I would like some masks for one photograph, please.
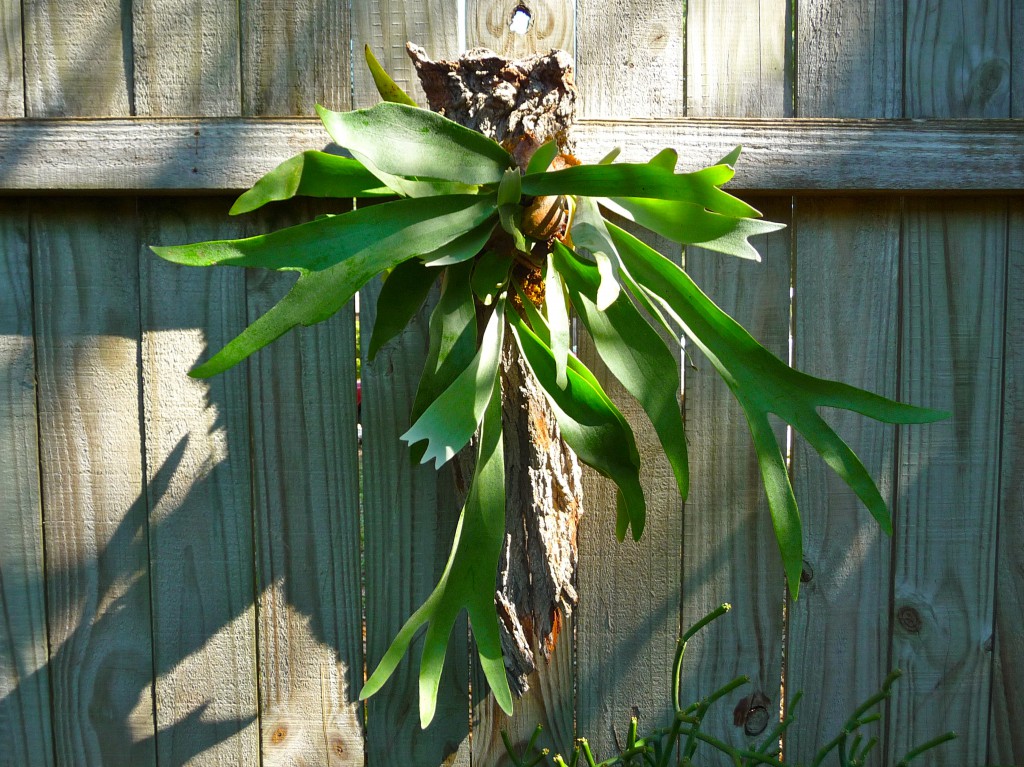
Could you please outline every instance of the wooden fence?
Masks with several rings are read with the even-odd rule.
[[[507,28],[516,0],[353,0],[0,0],[0,117],[0,226],[0,765],[15,765],[501,765],[500,727],[521,739],[540,721],[560,749],[581,733],[606,754],[633,713],[652,726],[669,708],[669,669],[678,631],[723,600],[735,608],[689,648],[683,687],[692,699],[743,673],[753,682],[717,705],[708,727],[731,743],[747,742],[778,720],[782,693],[805,692],[785,753],[804,761],[895,665],[906,671],[880,723],[882,764],[946,728],[961,736],[928,761],[939,765],[1024,764],[1024,243],[1024,9],[1014,0],[522,0],[533,24],[524,36]],[[291,153],[326,142],[310,116],[315,102],[339,109],[374,103],[373,85],[355,53],[368,41],[401,82],[416,90],[402,47],[409,38],[440,58],[480,44],[510,55],[561,47],[575,55],[584,160],[621,141],[627,159],[644,159],[665,145],[681,146],[684,166],[716,160],[738,138],[751,146],[733,187],[789,229],[761,241],[762,265],[691,251],[686,266],[705,290],[775,352],[806,370],[954,413],[941,425],[896,429],[844,414],[833,421],[864,459],[894,508],[896,533],[885,538],[849,490],[796,438],[790,456],[805,524],[806,571],[800,600],[789,603],[742,413],[699,355],[683,358],[693,489],[685,506],[673,491],[667,466],[652,458],[646,478],[653,518],[642,543],[613,544],[611,490],[591,475],[580,547],[579,609],[511,722],[487,698],[460,628],[446,671],[435,725],[418,730],[414,672],[407,663],[364,710],[348,704],[402,622],[428,593],[445,559],[455,517],[446,476],[412,467],[400,442],[425,349],[424,316],[362,371],[362,453],[355,437],[356,326],[351,309],[316,328],[294,333],[239,368],[204,384],[184,372],[270,305],[287,285],[277,275],[180,269],[155,259],[144,246],[259,232],[317,212],[306,203],[239,220],[226,218],[229,196]],[[377,313],[374,287],[362,293],[363,338]],[[741,697],[757,692],[762,711],[733,719]],[[636,419],[647,453],[656,452],[648,430]]]

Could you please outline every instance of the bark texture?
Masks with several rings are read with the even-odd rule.
[[[506,538],[496,586],[496,605],[501,624],[506,669],[512,691],[521,696],[528,688],[528,676],[535,670],[537,653],[549,659],[560,631],[577,600],[574,584],[577,561],[577,524],[583,509],[581,469],[577,458],[562,439],[552,409],[508,334],[502,357],[503,422],[506,471]],[[474,49],[455,61],[430,61],[422,49],[410,43],[407,47],[428,98],[431,109],[495,139],[509,150],[522,168],[536,148],[553,137],[563,153],[572,153],[570,130],[574,119],[576,95],[569,55],[559,50],[511,62],[486,49]],[[464,491],[472,470],[463,454],[456,474]]]

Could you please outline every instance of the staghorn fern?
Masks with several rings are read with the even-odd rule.
[[[679,371],[659,327],[673,340],[685,335],[706,354],[740,402],[750,426],[789,588],[797,596],[802,558],[800,518],[782,452],[770,428],[767,414],[776,414],[797,429],[854,490],[888,534],[891,518],[877,487],[859,459],[818,414],[817,407],[840,407],[889,423],[926,423],[947,414],[899,403],[849,386],[797,372],[772,355],[706,296],[681,268],[608,220],[602,210],[615,212],[672,240],[747,259],[760,260],[747,238],[782,228],[720,188],[732,178],[739,149],[714,166],[689,173],[676,173],[677,153],[667,148],[646,163],[615,163],[613,155],[591,166],[560,155],[554,142],[541,146],[521,173],[506,150],[487,137],[414,105],[368,53],[368,63],[385,101],[369,109],[340,113],[317,107],[329,135],[351,158],[308,150],[276,167],[235,202],[232,215],[293,197],[382,198],[382,202],[255,237],[152,248],[163,259],[190,266],[230,265],[299,272],[289,294],[190,374],[201,379],[225,371],[295,327],[324,321],[345,305],[372,277],[387,275],[369,350],[370,358],[407,324],[436,282],[441,298],[430,320],[430,349],[413,407],[411,428],[402,436],[420,459],[442,466],[479,434],[475,470],[447,565],[434,591],[403,627],[360,694],[368,698],[387,681],[421,627],[427,626],[420,670],[420,708],[423,727],[432,720],[448,640],[458,613],[467,609],[484,671],[501,708],[511,713],[512,700],[504,670],[493,589],[504,531],[505,488],[498,360],[507,332],[548,397],[565,441],[584,462],[612,480],[618,488],[616,536],[640,539],[647,515],[633,431],[592,373],[570,351],[569,312],[574,309],[610,371],[639,402],[651,421],[685,499],[689,483],[684,429],[678,399]]]

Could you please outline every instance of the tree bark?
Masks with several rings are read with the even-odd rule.
[[[583,510],[581,469],[577,458],[561,437],[553,411],[513,341],[507,337],[502,357],[503,424],[506,473],[506,537],[496,585],[496,606],[500,620],[506,670],[512,691],[520,696],[528,689],[528,676],[535,670],[537,653],[549,660],[564,620],[576,603],[577,524]],[[474,49],[455,61],[430,61],[423,50],[410,42],[407,46],[432,110],[495,139],[509,151],[522,169],[538,146],[554,138],[563,154],[572,153],[571,128],[574,120],[576,95],[570,57],[560,50],[511,62],[486,49]],[[463,495],[473,470],[463,451],[456,475]]]

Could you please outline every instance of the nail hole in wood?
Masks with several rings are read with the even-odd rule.
[[[525,35],[530,27],[532,20],[532,15],[528,7],[520,2],[512,12],[510,19],[509,29],[513,33],[519,35]]]

